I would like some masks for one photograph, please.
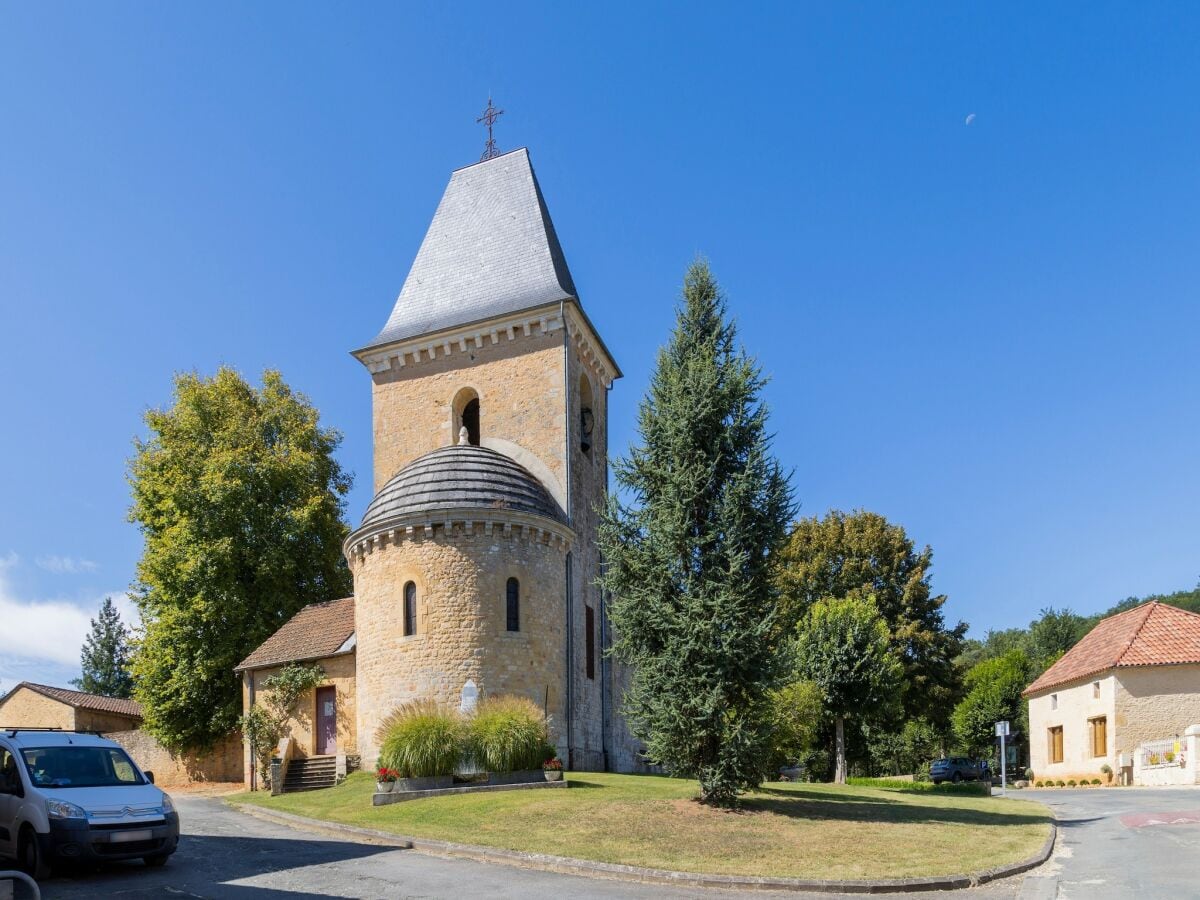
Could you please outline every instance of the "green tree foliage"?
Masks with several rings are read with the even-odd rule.
[[[778,561],[782,618],[793,629],[814,603],[824,598],[864,598],[872,595],[889,631],[890,642],[903,668],[900,683],[900,710],[906,719],[923,718],[937,725],[946,723],[949,711],[960,692],[959,671],[954,661],[962,651],[967,624],[946,625],[943,613],[946,596],[932,594],[930,583],[932,550],[927,546],[918,553],[902,526],[891,524],[882,515],[860,510],[849,514],[834,510],[821,519],[808,517],[795,523]]]
[[[1079,615],[1068,609],[1059,610],[1052,607],[1042,610],[1038,619],[1030,625],[1027,652],[1036,665],[1042,670],[1048,667],[1076,644],[1094,625],[1096,620],[1089,619]]]
[[[602,585],[613,597],[614,654],[632,666],[632,681],[623,703],[632,729],[645,745],[648,758],[674,775],[698,778],[704,802],[732,804],[739,791],[759,785],[768,757],[770,730],[769,693],[784,671],[773,641],[776,594],[769,555],[781,546],[792,507],[788,482],[770,452],[766,410],[758,398],[765,381],[756,363],[736,347],[735,327],[726,318],[726,303],[706,262],[696,262],[685,275],[683,302],[668,345],[660,351],[650,387],[639,409],[639,445],[614,466],[616,480],[631,501],[628,506],[612,498],[601,523],[600,546],[608,564]]]
[[[1023,649],[1013,649],[1002,656],[979,663],[968,672],[965,679],[966,697],[955,707],[952,718],[954,733],[960,747],[970,754],[984,754],[990,752],[995,740],[994,726],[997,721],[1009,721],[1014,731],[1026,736],[1028,732],[1027,706],[1020,695],[1036,676],[1038,668]]]
[[[106,597],[100,608],[98,617],[91,620],[91,631],[85,639],[81,652],[82,677],[71,683],[84,692],[110,697],[127,698],[132,696],[134,684],[130,669],[129,632],[123,623],[111,597]]]
[[[258,762],[260,776],[264,786],[270,787],[270,764],[280,740],[287,736],[289,721],[297,715],[300,701],[325,680],[325,671],[318,665],[289,664],[263,682],[262,702],[254,704],[237,722],[254,759]]]
[[[824,714],[822,692],[817,685],[809,681],[797,679],[770,693],[770,700],[772,731],[771,746],[771,764],[773,771],[784,765],[792,765],[805,758],[813,748],[818,736],[820,723]]]
[[[189,373],[176,376],[173,406],[147,412],[148,439],[139,441],[128,472],[134,498],[130,515],[146,539],[134,589],[145,633],[134,666],[137,699],[144,705],[146,728],[172,748],[203,748],[233,729],[241,710],[240,688],[232,668],[304,605],[348,595],[352,584],[340,547],[348,529],[342,519],[344,497],[352,482],[333,457],[341,434],[319,425],[317,409],[287,386],[277,371],[264,372],[262,388],[253,388],[232,369],[223,368],[210,380]]]
[[[867,735],[872,775],[906,775],[926,772],[929,763],[945,751],[947,745],[946,734],[923,719],[909,720],[897,731],[886,731],[874,729]]]
[[[819,600],[810,607],[799,626],[796,645],[796,662],[798,674],[816,685],[821,691],[825,708],[835,719],[835,782],[845,784],[846,770],[844,724],[846,717],[866,715],[888,705],[896,699],[902,667],[896,658],[888,628],[872,597],[861,598],[850,597]]]

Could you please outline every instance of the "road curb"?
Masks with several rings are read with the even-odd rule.
[[[1057,833],[1056,821],[1050,821],[1050,832],[1037,854],[1023,861],[974,873],[920,878],[871,880],[819,880],[692,873],[614,864],[420,838],[329,822],[247,804],[225,803],[232,808],[264,820],[344,837],[353,837],[402,849],[409,849],[433,855],[455,857],[545,871],[630,882],[735,890],[860,894],[908,893],[964,889],[1026,872],[1044,863],[1052,855]]]

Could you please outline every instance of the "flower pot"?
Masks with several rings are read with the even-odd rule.
[[[376,793],[389,793],[393,791],[394,783],[392,782],[388,782],[376,781]]]
[[[542,780],[542,770],[526,770],[522,771],[499,773],[489,773],[489,784],[517,784],[534,782]]]
[[[544,770],[543,773],[546,781],[553,782],[561,781],[563,777],[563,773],[562,770]]]

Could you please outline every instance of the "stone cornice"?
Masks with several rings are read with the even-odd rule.
[[[355,557],[361,558],[388,544],[416,538],[439,540],[451,540],[478,535],[490,537],[501,536],[551,545],[565,552],[570,549],[575,539],[575,533],[565,525],[543,516],[498,508],[493,509],[469,508],[450,508],[430,513],[396,517],[379,522],[351,533],[343,543],[343,554],[352,563]]]
[[[517,314],[474,323],[376,348],[355,351],[353,355],[373,374],[420,365],[438,359],[528,337],[553,333],[563,328],[565,319],[568,334],[575,343],[580,356],[592,367],[606,388],[621,374],[584,315],[572,301],[564,304],[555,304]]]

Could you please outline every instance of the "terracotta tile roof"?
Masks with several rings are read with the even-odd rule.
[[[1077,644],[1029,686],[1023,694],[1028,695],[1109,669],[1119,667],[1200,663],[1200,615],[1152,601],[1102,620]]]
[[[236,667],[235,671],[259,668],[334,655],[354,633],[354,597],[308,605],[302,609]]]
[[[133,700],[109,697],[29,682],[21,682],[5,695],[0,701],[6,699],[22,687],[27,688],[37,693],[76,708],[116,714],[141,719],[143,716],[140,704]]]

